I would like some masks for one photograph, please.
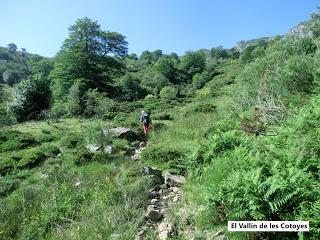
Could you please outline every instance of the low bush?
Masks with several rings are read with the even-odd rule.
[[[65,136],[63,137],[61,142],[64,147],[71,149],[75,148],[79,145],[83,143],[83,138],[82,134],[74,132],[75,133],[69,133]]]
[[[80,165],[85,164],[91,162],[94,155],[93,153],[89,152],[86,148],[82,147],[78,147],[74,152],[75,155],[74,162],[76,165]]]
[[[173,120],[173,118],[170,113],[164,112],[158,112],[160,113],[156,113],[152,115],[152,119],[157,120]]]
[[[38,166],[46,159],[50,157],[55,157],[60,151],[58,147],[54,144],[47,143],[38,147],[27,149],[22,150],[17,152],[18,153],[12,152],[13,153],[4,154],[0,156],[0,174],[5,174],[9,173],[15,169],[22,169],[29,168],[27,169],[33,168]]]
[[[209,103],[201,103],[203,104],[199,104],[195,106],[194,111],[197,112],[208,113],[217,111],[216,110],[216,105]]]
[[[0,199],[1,197],[5,197],[7,196],[12,192],[18,188],[20,183],[20,180],[14,176],[9,176],[11,177],[6,177],[6,178],[1,180],[0,183]]]
[[[164,130],[167,129],[167,125],[165,123],[161,122],[154,122],[151,126],[154,131]]]
[[[211,103],[199,103],[194,105],[193,105],[185,110],[184,114],[184,118],[185,117],[196,114],[197,113],[211,113],[216,112],[216,105],[215,105]]]
[[[31,134],[23,133],[13,130],[5,130],[0,132],[0,152],[12,151],[13,150],[18,150],[37,145],[38,143]]]
[[[162,99],[171,100],[175,99],[177,96],[178,92],[176,88],[172,86],[166,86],[160,91],[159,95]]]
[[[180,151],[176,149],[173,149],[167,146],[159,146],[153,145],[145,149],[142,153],[142,159],[151,164],[152,164],[161,169],[167,169],[173,172],[179,173],[181,174],[185,173],[187,166],[186,157],[183,152]]]

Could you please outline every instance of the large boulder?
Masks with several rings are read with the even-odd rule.
[[[144,166],[144,173],[145,175],[149,175],[152,176],[153,180],[153,181],[155,184],[159,184],[163,183],[164,180],[162,175],[162,171],[146,166],[145,168]]]
[[[164,172],[164,176],[165,184],[166,184],[171,187],[179,187],[186,183],[186,180],[184,176],[171,174],[168,172]]]
[[[130,141],[130,142],[139,140],[139,136],[129,128],[123,127],[118,127],[114,128],[108,129],[103,129],[103,132],[105,135],[110,134],[114,137],[122,139],[126,139],[126,140]]]
[[[147,210],[146,214],[146,218],[152,221],[152,222],[156,222],[160,220],[163,216],[163,213],[160,212],[159,209],[155,208],[157,207],[153,205],[150,205]]]

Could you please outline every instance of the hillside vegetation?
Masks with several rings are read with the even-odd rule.
[[[139,57],[134,54],[128,55],[127,42],[122,34],[102,30],[98,23],[87,18],[80,19],[70,27],[68,36],[56,57],[52,59],[42,59],[33,63],[29,74],[12,88],[5,84],[0,85],[1,110],[0,121],[0,239],[134,239],[139,229],[144,223],[144,210],[152,183],[150,178],[143,175],[143,166],[149,166],[186,176],[187,182],[183,187],[183,199],[168,212],[174,229],[170,239],[206,239],[219,230],[224,230],[223,239],[320,239],[320,140],[319,136],[320,108],[319,74],[320,70],[320,14],[315,12],[305,28],[313,34],[297,38],[293,35],[262,40],[240,52],[234,49],[215,48],[187,53],[181,57],[176,54],[163,54],[161,50],[143,52]],[[226,231],[228,220],[309,220],[311,232],[289,233],[230,233]],[[143,109],[151,113],[153,120],[152,128],[148,138],[148,147],[142,152],[140,161],[134,161],[129,157],[143,138],[138,114]],[[102,131],[117,126],[130,127],[137,135],[136,141],[115,138]],[[112,154],[99,151],[93,153],[88,150],[88,144],[111,145],[113,150]],[[145,239],[158,239],[157,233],[147,231]]]

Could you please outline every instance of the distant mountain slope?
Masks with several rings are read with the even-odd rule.
[[[313,34],[311,32],[306,30],[306,26],[310,23],[310,20],[307,21],[305,21],[297,25],[292,28],[284,35],[277,35],[281,37],[290,36],[291,36],[299,38],[309,36]],[[241,52],[242,51],[248,47],[251,46],[255,45],[260,41],[268,41],[276,37],[278,36],[271,36],[272,37],[264,37],[248,40],[242,40],[236,43],[234,47],[237,50]]]
[[[27,77],[31,72],[30,65],[44,58],[38,55],[29,53],[23,48],[18,52],[16,44],[8,44],[8,48],[0,47],[0,83],[4,83],[12,86],[18,83],[23,79]]]

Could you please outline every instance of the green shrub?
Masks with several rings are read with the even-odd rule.
[[[129,116],[129,114],[122,112],[120,112],[116,114],[114,118],[114,121],[119,122],[123,122],[127,121],[127,120]]]
[[[116,152],[126,152],[131,150],[133,149],[129,146],[129,142],[127,140],[123,139],[114,139],[113,141],[113,145],[112,145],[114,148]]]
[[[26,149],[16,152],[18,153],[12,152],[8,153],[0,156],[0,174],[4,174],[9,173],[15,169],[19,169],[32,168],[39,166],[44,160],[50,157],[55,157],[60,151],[58,147],[54,144],[47,143],[38,147]]]
[[[4,152],[9,151],[22,149],[33,146],[37,145],[38,143],[31,134],[23,133],[13,130],[5,130],[0,132],[0,152]]]
[[[15,164],[15,160],[13,159],[8,157],[8,156],[4,154],[3,153],[1,157],[0,155],[0,173],[1,175],[5,175],[6,173],[11,172],[14,168]]]
[[[159,94],[160,97],[167,100],[172,100],[176,98],[178,93],[176,88],[171,86],[164,86],[166,87],[162,88]]]
[[[94,116],[105,119],[109,119],[113,117],[114,115],[115,106],[115,102],[111,99],[106,97],[105,94],[98,92],[97,89],[93,89],[95,90],[89,90],[86,92],[85,99],[85,106],[84,113],[85,115],[90,117]]]
[[[237,130],[233,130],[214,135],[210,135],[201,146],[197,151],[197,152],[196,156],[194,160],[196,164],[206,164],[210,163],[217,157],[222,154],[224,154],[228,151],[231,151],[242,145],[246,144],[246,139],[243,135],[243,133]]]
[[[165,146],[159,146],[154,145],[150,146],[142,152],[142,159],[151,164],[152,164],[161,169],[167,169],[174,172],[181,173],[185,173],[187,166],[186,156],[181,151]]]
[[[83,138],[82,134],[74,132],[75,133],[69,133],[65,136],[62,138],[62,142],[63,146],[71,149],[75,148],[79,145],[83,143]]]
[[[111,145],[113,141],[113,137],[111,133],[108,130],[108,128],[104,127],[100,121],[94,121],[86,128],[84,134],[86,141],[87,144],[92,144],[97,145],[100,147],[101,151],[101,153],[104,153],[104,150],[107,145]]]
[[[19,155],[19,159],[20,158],[17,164],[17,167],[20,168],[32,168],[38,166],[46,157],[46,155],[38,149],[33,149],[25,153],[24,154],[23,156]]]
[[[152,119],[157,120],[173,120],[173,118],[170,113],[164,112],[159,112],[157,113],[156,113],[152,115]]]
[[[89,152],[86,148],[82,147],[78,147],[75,151],[75,155],[74,162],[76,165],[80,165],[92,162],[92,159],[94,154]]]
[[[64,101],[61,101],[55,100],[54,104],[52,106],[49,111],[50,118],[55,119],[61,118],[62,117],[67,116],[67,112],[66,105]]]
[[[161,122],[154,122],[152,125],[152,129],[154,129],[154,131],[164,130],[167,129],[167,125],[165,123]]]
[[[38,119],[42,117],[42,111],[48,109],[50,105],[51,97],[50,82],[47,77],[39,74],[35,74],[26,79],[25,79],[18,84],[15,92],[15,96],[14,101],[10,104],[9,109],[12,114],[16,117],[19,122],[24,121],[32,119]]]
[[[199,89],[205,86],[206,83],[209,82],[210,78],[209,72],[205,71],[201,73],[196,73],[192,78],[192,82],[193,86],[197,89]]]
[[[16,119],[13,114],[8,111],[7,107],[2,105],[1,103],[0,105],[0,127],[3,126],[14,125],[12,124],[16,123]]]
[[[63,104],[65,104],[65,108],[67,112],[68,116],[76,116],[81,114],[83,110],[84,106],[81,105],[81,89],[80,91],[81,86],[79,82],[77,82],[70,87],[68,96],[67,97],[67,101]]]
[[[14,191],[19,187],[20,181],[18,178],[9,176],[11,177],[6,177],[5,179],[1,179],[0,184],[0,198],[8,196],[10,193]]]
[[[195,106],[194,111],[197,112],[208,113],[217,111],[216,110],[216,105],[209,103],[201,103],[203,104],[199,104]]]

